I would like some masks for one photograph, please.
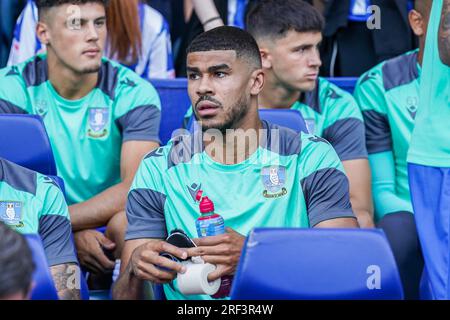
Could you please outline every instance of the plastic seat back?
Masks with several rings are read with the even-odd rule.
[[[403,292],[399,275],[392,252],[385,236],[381,230],[288,229],[254,229],[248,238],[234,279],[231,295],[232,299],[260,299],[264,300],[285,299],[289,300],[306,299],[310,300],[321,299],[361,299],[365,300],[380,299],[403,299]]]

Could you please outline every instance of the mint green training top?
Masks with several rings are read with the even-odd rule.
[[[4,159],[0,158],[0,220],[13,229],[22,234],[37,234],[41,237],[46,257],[50,266],[68,263],[78,263],[72,239],[72,230],[70,221],[68,208],[63,195],[59,188],[50,178],[12,163]]]
[[[436,167],[450,167],[450,143],[448,137],[450,137],[450,66],[445,65],[440,58],[438,39],[439,28],[443,6],[443,0],[434,0],[428,24],[425,50],[423,62],[422,66],[423,70],[420,91],[420,106],[418,111],[414,130],[412,136],[411,143],[408,155],[408,162],[421,165]]]
[[[372,172],[372,188],[375,205],[375,214],[376,220],[380,220],[385,214],[404,211],[412,212],[407,169],[407,155],[414,126],[415,118],[419,105],[419,94],[421,70],[418,60],[418,49],[392,59],[382,62],[361,76],[355,88],[354,95],[361,109],[364,118],[367,146]]]
[[[58,173],[65,181],[68,204],[73,204],[85,201],[120,182],[120,163],[122,143],[131,140],[160,142],[158,137],[160,120],[160,99],[152,85],[130,70],[105,58],[102,62],[97,85],[85,98],[76,101],[63,99],[56,91],[49,79],[46,55],[39,55],[19,65],[0,70],[0,113],[36,114],[42,116],[50,139],[55,157]]]
[[[188,135],[175,138],[166,146],[152,152],[142,162],[128,196],[127,215],[129,224],[125,240],[154,238],[163,239],[174,229],[183,229],[190,238],[197,238],[196,219],[200,217],[198,204],[194,198],[199,189],[215,203],[215,211],[224,218],[226,227],[230,227],[246,237],[252,229],[258,227],[286,227],[309,228],[327,220],[346,217],[354,218],[349,199],[349,185],[341,163],[335,151],[325,139],[309,134],[298,134],[289,129],[269,124],[263,120],[263,131],[262,136],[266,138],[256,152],[243,162],[233,165],[224,165],[211,159],[202,145],[202,137]],[[165,285],[165,292],[168,299],[209,299],[209,296],[185,296]]]

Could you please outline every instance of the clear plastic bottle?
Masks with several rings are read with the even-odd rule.
[[[225,233],[225,229],[224,220],[220,215],[214,212],[214,203],[207,197],[202,197],[202,193],[201,190],[197,196],[197,200],[201,200],[199,205],[201,216],[197,219],[196,224],[197,232],[199,237],[203,237],[216,236]],[[215,295],[211,296],[216,299],[224,298],[229,296],[231,290],[232,280],[232,276],[225,276],[221,278],[221,285],[219,291]]]

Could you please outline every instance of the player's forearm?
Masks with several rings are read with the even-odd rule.
[[[223,22],[214,4],[213,0],[192,0],[193,6],[194,4],[194,9],[205,30],[206,31],[211,29],[215,27],[222,26]],[[213,18],[219,17],[217,20]]]
[[[75,278],[75,282],[73,277],[81,273],[78,266],[74,264],[62,264],[60,265],[52,266],[50,269],[58,295],[60,300],[81,300],[80,289],[77,285],[79,283]]]
[[[373,211],[366,209],[358,208],[360,209],[353,208],[353,210],[357,219],[360,228],[374,228],[375,226],[374,222]]]
[[[372,197],[369,186],[364,194],[360,189],[356,192],[350,188],[350,203],[351,201],[353,211],[356,217],[361,228],[374,228],[374,219]]]
[[[131,266],[129,264],[126,269],[120,276],[113,286],[112,294],[114,300],[142,300],[144,297],[144,281],[141,280],[134,276],[131,270]]]
[[[371,174],[369,162],[366,160],[350,160],[346,161],[343,161],[343,165],[347,174],[349,185],[350,201],[355,215],[361,228],[370,228],[374,227],[373,216],[373,206],[371,186]]]
[[[122,182],[109,188],[103,192],[85,202],[70,206],[69,208],[72,225],[74,231],[77,231],[105,226],[112,217],[119,212],[124,211],[125,209],[127,194],[130,188],[130,182]]]
[[[399,186],[397,186],[396,171],[394,155],[392,151],[384,152],[370,155],[369,158],[372,171],[372,191],[376,215],[379,216],[389,213],[401,211],[411,211],[411,204],[406,200],[401,198],[398,193],[397,190]]]
[[[444,0],[443,5],[440,24],[439,33],[439,51],[441,59],[443,63],[450,67],[450,0]]]
[[[378,215],[382,215],[397,212],[405,211],[409,212],[412,211],[412,207],[410,203],[397,195],[394,190],[388,187],[381,185],[378,186],[374,185],[374,195],[375,209]]]

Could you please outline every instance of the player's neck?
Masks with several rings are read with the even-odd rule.
[[[417,60],[420,66],[422,66],[424,54],[425,48],[425,37],[421,37],[419,40],[419,49],[418,53]]]
[[[88,95],[95,87],[98,81],[98,72],[94,73],[80,74],[58,63],[55,58],[53,61],[48,63],[49,73],[49,80],[58,94],[65,99],[70,100],[78,100]]]
[[[294,103],[300,99],[301,93],[300,91],[287,88],[278,81],[274,79],[270,79],[270,75],[259,97],[259,108],[282,109],[287,109],[291,108]]]
[[[218,132],[214,133],[205,132],[204,136],[205,152],[216,162],[228,165],[238,164],[246,160],[257,151],[260,144],[262,124],[257,111],[257,103],[255,99],[254,105],[242,121],[233,128],[221,134],[221,137],[217,137]]]

